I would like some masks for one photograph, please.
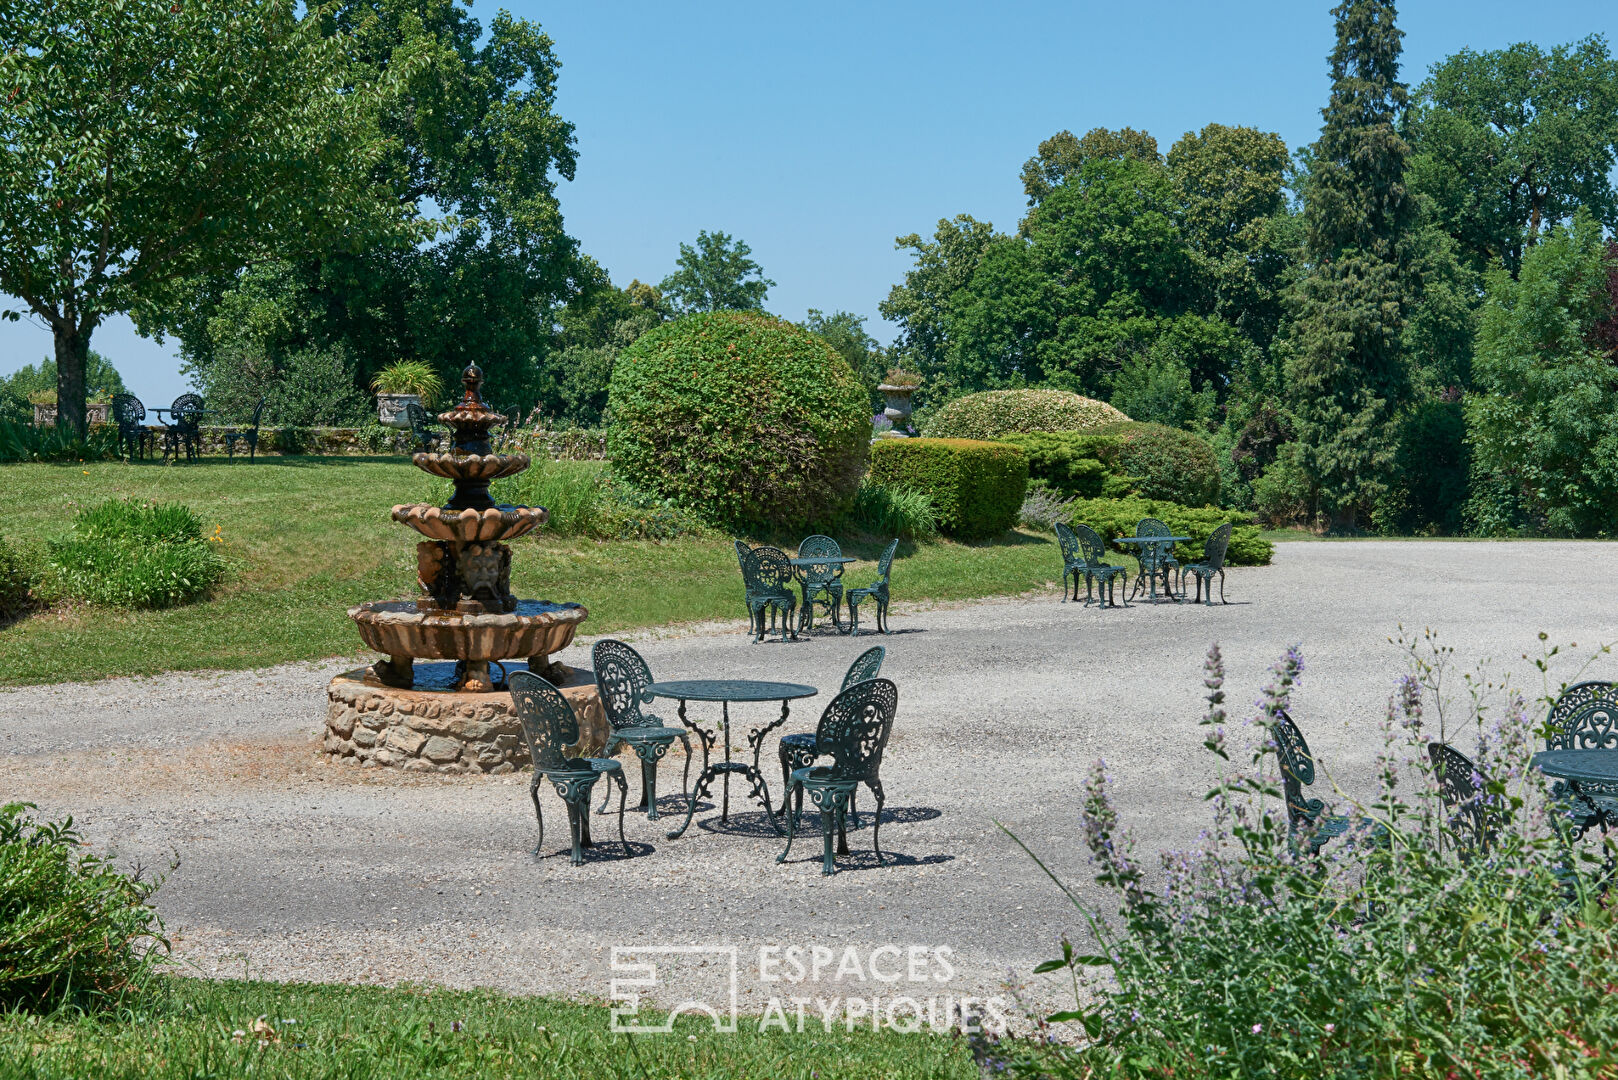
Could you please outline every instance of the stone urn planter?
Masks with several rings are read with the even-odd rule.
[[[35,426],[55,425],[58,415],[58,407],[56,403],[33,404]],[[86,422],[91,425],[109,423],[110,404],[105,402],[92,402],[86,404]]]
[[[883,383],[877,386],[877,390],[884,395],[885,401],[884,413],[893,423],[896,428],[909,427],[912,410],[911,398],[920,387],[909,385],[899,385]]]
[[[34,425],[38,426],[55,425],[59,408],[56,403],[42,404],[33,404]]]
[[[409,430],[410,424],[407,413],[407,406],[412,403],[418,405],[422,402],[419,394],[394,394],[378,393],[377,398],[379,422],[385,426],[402,430]]]

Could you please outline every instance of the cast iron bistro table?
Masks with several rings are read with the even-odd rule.
[[[1163,549],[1158,555],[1166,554],[1175,542],[1188,542],[1194,538],[1183,536],[1134,536],[1116,538],[1114,542],[1159,546]],[[1150,579],[1150,598],[1154,603],[1157,599],[1155,572]],[[1165,577],[1165,589],[1171,598],[1178,602],[1178,598],[1174,597]],[[1144,576],[1144,560],[1141,564],[1142,573],[1137,578],[1135,589],[1137,593],[1140,576]]]
[[[780,701],[782,706],[780,718],[749,734],[749,743],[757,749],[768,732],[784,723],[789,715],[789,701],[818,695],[816,687],[792,683],[741,679],[717,680],[699,679],[654,682],[645,688],[648,696],[679,700],[678,716],[681,723],[696,734],[703,744],[705,767],[689,797],[685,823],[667,834],[669,839],[679,838],[690,826],[698,802],[709,790],[716,777],[724,776],[721,821],[728,822],[729,776],[734,773],[747,777],[753,783],[749,794],[763,802],[766,818],[778,836],[782,832],[771,807],[766,782],[762,773],[755,765],[732,761],[730,755],[730,724],[728,709],[729,703]],[[722,703],[722,721],[719,736],[724,745],[724,761],[705,764],[715,736],[686,718],[687,701],[716,701]]]
[[[1539,751],[1531,759],[1532,766],[1548,776],[1567,781],[1574,795],[1592,809],[1604,830],[1618,827],[1618,820],[1588,796],[1618,797],[1618,750],[1580,749]]]
[[[855,558],[843,556],[796,557],[788,560],[790,565],[807,571],[810,567],[819,566],[843,565],[859,561]],[[807,603],[801,618],[806,619],[810,608]],[[834,609],[832,621],[836,622],[836,613]],[[801,623],[800,630],[805,627]]]

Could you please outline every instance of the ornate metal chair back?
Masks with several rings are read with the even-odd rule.
[[[193,393],[187,393],[176,398],[171,405],[170,412],[177,427],[195,429],[205,404],[203,398]]]
[[[1158,569],[1162,554],[1159,547],[1153,544],[1138,544],[1137,556],[1148,574]],[[1172,535],[1165,524],[1158,519],[1147,517],[1138,522],[1135,536],[1140,537],[1151,537]]]
[[[885,655],[885,646],[876,646],[867,650],[855,659],[848,669],[841,683],[840,692],[849,688],[857,683],[877,678],[880,672]]]
[[[797,558],[822,557],[841,557],[842,553],[839,545],[835,540],[827,536],[817,534],[806,538],[800,543]],[[825,584],[840,578],[843,572],[843,564],[827,564],[803,567],[803,580],[810,585]]]
[[[1456,836],[1463,853],[1487,849],[1492,839],[1493,830],[1485,800],[1485,787],[1474,763],[1464,754],[1445,743],[1429,743],[1428,752],[1438,783],[1440,800],[1446,811],[1446,823]]]
[[[878,578],[880,583],[887,584],[891,570],[892,564],[899,542],[896,537],[888,544],[878,562]]]
[[[1232,533],[1232,523],[1226,522],[1217,528],[1206,543],[1203,562],[1212,570],[1222,570]]]
[[[1313,784],[1315,777],[1315,769],[1312,754],[1302,733],[1286,713],[1278,713],[1272,728],[1272,734],[1283,779],[1283,786],[1289,817],[1294,825],[1313,823],[1323,805],[1319,800],[1307,799],[1303,789]]]
[[[529,747],[534,769],[541,771],[562,771],[578,767],[564,754],[564,747],[575,745],[580,741],[579,723],[570,704],[553,684],[541,677],[525,671],[511,673],[508,682],[511,697]]]
[[[1168,536],[1173,535],[1166,523],[1153,517],[1148,517],[1140,520],[1137,526],[1136,536]]]
[[[592,646],[592,661],[601,702],[608,722],[615,729],[645,726],[656,723],[642,713],[642,704],[650,700],[645,690],[653,681],[649,667],[639,653],[626,643],[611,639],[602,639]]]
[[[816,754],[833,758],[830,770],[830,779],[864,781],[879,774],[883,751],[890,735],[897,704],[897,687],[889,680],[879,678],[859,682],[840,692],[827,707],[819,722],[816,735]]]
[[[142,402],[135,396],[124,393],[113,394],[111,405],[112,415],[122,434],[126,433],[142,424],[145,419],[146,411]]]
[[[266,406],[266,399],[261,396],[256,402],[252,412],[250,430],[256,433],[259,429],[261,424],[262,416]]]
[[[1080,545],[1085,563],[1091,567],[1100,564],[1104,561],[1105,553],[1105,545],[1100,536],[1090,526],[1081,523],[1073,526],[1073,531]]]
[[[1062,553],[1065,562],[1072,563],[1083,561],[1083,556],[1078,539],[1071,528],[1063,522],[1056,522],[1054,528]]]
[[[751,557],[756,569],[757,579],[761,587],[767,591],[784,591],[793,579],[794,570],[785,552],[781,549],[769,546],[762,546],[751,550]]]
[[[1587,681],[1572,686],[1562,693],[1551,709],[1547,722],[1548,734],[1546,745],[1548,750],[1571,749],[1618,749],[1618,683],[1602,681]]]

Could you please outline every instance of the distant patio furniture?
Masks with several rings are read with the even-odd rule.
[[[816,732],[786,734],[779,740],[778,757],[782,774],[783,794],[782,813],[790,809],[785,793],[791,790],[790,777],[793,771],[813,765],[815,757]],[[874,646],[860,654],[850,665],[840,685],[839,693],[858,683],[879,677],[885,655],[885,646]],[[855,802],[855,792],[851,791],[849,797],[849,814],[854,828],[859,828]],[[758,732],[759,738],[754,745],[754,759],[756,767],[763,740],[769,729]],[[801,813],[803,792],[799,791],[794,813]]]
[[[852,636],[858,636],[858,605],[868,599],[876,603],[876,622],[878,630],[886,635],[892,632],[888,627],[888,611],[890,599],[890,579],[892,564],[899,542],[897,538],[889,542],[878,561],[878,577],[871,585],[847,590],[846,597],[849,610],[849,622],[848,633]]]
[[[256,459],[256,448],[259,437],[261,422],[266,402],[262,395],[256,402],[251,415],[251,423],[249,427],[227,430],[223,435],[227,449],[227,455],[233,459],[235,446],[238,439],[246,444],[251,462]]]
[[[200,419],[204,412],[204,401],[199,395],[188,393],[177,397],[168,409],[153,410],[160,415],[166,411],[170,417],[165,423],[164,460],[172,457],[177,463],[182,453],[189,463],[200,458]]]
[[[570,703],[552,683],[528,671],[512,672],[507,683],[530,753],[535,771],[529,788],[540,835],[533,854],[540,855],[543,843],[543,821],[538,792],[542,781],[548,781],[568,808],[571,842],[571,861],[574,866],[583,865],[583,848],[594,847],[590,834],[589,805],[594,785],[603,775],[616,782],[620,792],[619,823],[620,844],[624,855],[629,854],[623,828],[627,786],[620,763],[612,759],[567,757],[563,749],[580,741],[580,725]]]
[[[1561,694],[1553,705],[1547,719],[1546,751],[1618,751],[1618,683],[1606,681],[1588,681],[1571,686]],[[1610,784],[1604,784],[1593,774],[1582,782],[1558,777],[1552,788],[1553,797],[1566,800],[1571,809],[1573,827],[1579,836],[1592,827],[1618,828],[1618,775],[1613,776]]]
[[[155,436],[152,430],[145,426],[146,410],[142,402],[132,394],[119,393],[112,395],[111,412],[117,427],[119,452],[127,455],[129,461],[146,458],[155,450]]]
[[[1186,565],[1182,573],[1194,576],[1197,580],[1197,593],[1194,601],[1212,605],[1212,578],[1217,574],[1219,578],[1221,602],[1228,603],[1223,590],[1225,574],[1224,566],[1232,531],[1232,523],[1227,522],[1217,527],[1206,543],[1203,561]]]
[[[1075,575],[1074,596],[1076,600],[1077,575],[1082,572],[1086,585],[1086,607],[1092,602],[1092,586],[1095,590],[1095,601],[1102,606],[1116,607],[1115,581],[1120,577],[1127,578],[1128,567],[1105,562],[1105,546],[1100,536],[1089,526],[1081,523],[1070,527],[1057,522],[1057,535],[1064,554],[1064,564],[1068,561],[1068,552],[1076,548],[1082,561],[1073,570]],[[1128,606],[1127,594],[1124,606]],[[1064,575],[1064,587],[1066,580],[1066,569]]]
[[[628,746],[640,760],[643,783],[643,797],[640,809],[646,809],[648,820],[658,820],[657,783],[658,763],[677,739],[684,745],[685,757],[683,790],[689,799],[690,742],[686,730],[665,724],[659,717],[643,711],[642,706],[651,700],[645,690],[653,681],[649,667],[639,653],[625,642],[604,638],[592,646],[592,663],[603,709],[612,730],[601,756],[612,758],[620,747]],[[605,812],[608,800],[604,797],[600,812]],[[704,769],[707,764],[707,748],[704,744]]]
[[[781,616],[781,640],[786,641],[789,631],[795,641],[797,633],[791,622],[798,603],[789,586],[794,579],[793,568],[785,553],[777,548],[766,546],[751,548],[739,539],[735,545],[744,582],[746,602],[750,619],[750,630],[755,631],[754,644],[762,641],[766,632],[765,613],[769,613],[771,627],[777,614]]]
[[[815,603],[822,605],[833,620],[835,626],[841,630],[840,611],[843,598],[843,586],[841,582],[845,561],[838,543],[830,537],[818,534],[805,538],[799,545],[797,557],[791,560],[797,570],[803,605],[799,608],[799,631],[812,629]],[[825,562],[811,561],[819,558],[826,558]]]
[[[406,402],[405,411],[410,429],[410,445],[415,449],[430,452],[437,450],[440,441],[446,432],[418,402]]]
[[[1347,834],[1352,826],[1351,818],[1341,815],[1326,815],[1323,800],[1307,798],[1304,789],[1313,785],[1315,777],[1315,760],[1301,731],[1285,712],[1280,712],[1271,728],[1283,780],[1284,795],[1289,821],[1289,845],[1296,854],[1301,842],[1307,844],[1307,853],[1312,856],[1333,839]],[[1369,832],[1372,842],[1385,842],[1388,836],[1382,827],[1361,823],[1360,832]]]
[[[1164,539],[1165,543],[1143,546],[1142,571],[1146,572],[1148,556],[1151,563],[1151,572],[1154,578],[1161,576],[1164,590],[1172,596],[1178,591],[1174,586],[1175,575],[1183,576],[1184,570],[1172,551],[1177,539],[1168,525],[1159,519],[1148,517],[1140,520],[1135,533],[1140,537],[1156,537]]]
[[[872,839],[878,865],[885,864],[878,837],[885,798],[879,775],[882,757],[891,732],[897,704],[897,687],[890,680],[880,678],[861,681],[838,694],[824,711],[816,731],[815,756],[832,758],[830,765],[812,765],[792,771],[788,796],[806,790],[820,812],[823,843],[822,874],[836,874],[832,834],[837,833],[836,854],[849,854],[846,837],[846,811],[857,784],[864,783],[872,789],[877,803]],[[788,843],[776,860],[779,864],[787,860],[796,830],[797,814],[788,814]]]

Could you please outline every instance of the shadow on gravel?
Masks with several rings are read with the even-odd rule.
[[[600,862],[609,862],[625,858],[639,858],[655,853],[656,849],[653,845],[632,840],[625,845],[621,845],[614,834],[612,840],[596,839],[592,846],[584,848],[582,852],[585,864]],[[537,865],[558,859],[567,860],[571,858],[571,847],[564,842],[562,846],[530,857]]]
[[[868,849],[853,848],[849,854],[834,856],[838,872],[879,871],[907,867],[936,865],[953,861],[957,857],[946,854],[915,856],[884,850],[882,863],[878,864],[875,852]],[[787,861],[787,866],[801,862],[819,862],[822,857],[818,835],[815,839],[814,850],[801,859],[795,855]],[[804,839],[800,833],[799,842]]]

